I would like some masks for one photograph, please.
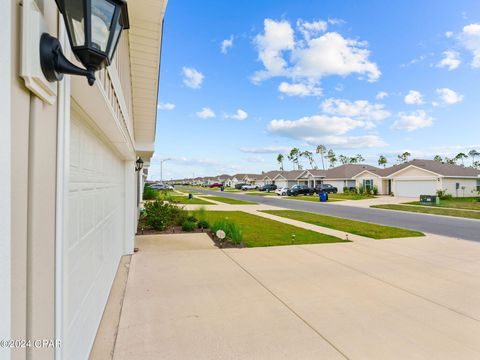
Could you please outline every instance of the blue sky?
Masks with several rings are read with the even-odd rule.
[[[476,1],[333,1],[190,1],[170,0],[165,18],[157,120],[156,149],[149,177],[159,179],[159,159],[172,158],[164,166],[164,179],[243,172],[261,172],[278,168],[276,155],[293,147],[313,151],[321,143],[338,154],[350,156],[361,153],[368,163],[376,164],[379,154],[385,154],[392,165],[398,153],[409,150],[415,158],[431,158],[436,154],[450,156],[475,148],[479,151],[480,57],[480,2]],[[284,168],[292,169],[287,160]]]

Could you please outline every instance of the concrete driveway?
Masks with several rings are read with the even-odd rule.
[[[480,243],[440,237],[391,240],[374,240],[346,243],[221,250],[214,248],[206,234],[189,235],[145,236],[138,239],[139,253],[133,254],[114,356],[116,360],[153,359],[421,359],[480,359]]]

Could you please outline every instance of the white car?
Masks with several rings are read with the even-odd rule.
[[[258,185],[243,185],[241,188],[241,190],[245,190],[243,191],[249,190],[253,190],[258,189]]]
[[[275,193],[279,196],[286,196],[287,194],[287,190],[290,188],[286,187],[280,187],[275,190]]]

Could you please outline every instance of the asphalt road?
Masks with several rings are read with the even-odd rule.
[[[340,205],[304,201],[280,199],[272,196],[264,196],[246,195],[235,193],[223,192],[199,189],[192,189],[192,191],[231,198],[248,201],[302,211],[339,217],[404,228],[467,240],[480,241],[480,220],[428,215],[421,214],[370,208],[363,208]]]

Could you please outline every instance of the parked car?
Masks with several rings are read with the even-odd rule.
[[[173,187],[171,185],[163,184],[154,184],[150,186],[151,189],[158,190],[173,190]]]
[[[318,184],[315,188],[315,192],[318,193],[323,192],[330,193],[334,193],[334,194],[338,192],[338,189],[330,184]]]
[[[240,189],[245,185],[249,185],[246,183],[238,183],[235,185],[235,189],[241,190]]]
[[[241,190],[244,190],[245,191],[258,189],[258,185],[248,184],[241,186]]]
[[[295,185],[291,188],[287,190],[287,195],[289,196],[308,195],[312,195],[316,192],[315,191],[314,189],[309,187],[306,185],[296,184],[298,185]]]
[[[211,188],[221,187],[224,185],[221,183],[213,183],[208,186]]]
[[[289,189],[288,187],[280,187],[275,190],[275,193],[279,196],[286,196]]]
[[[268,192],[277,190],[277,186],[274,184],[266,184],[264,185],[259,188],[259,191],[266,191]]]

